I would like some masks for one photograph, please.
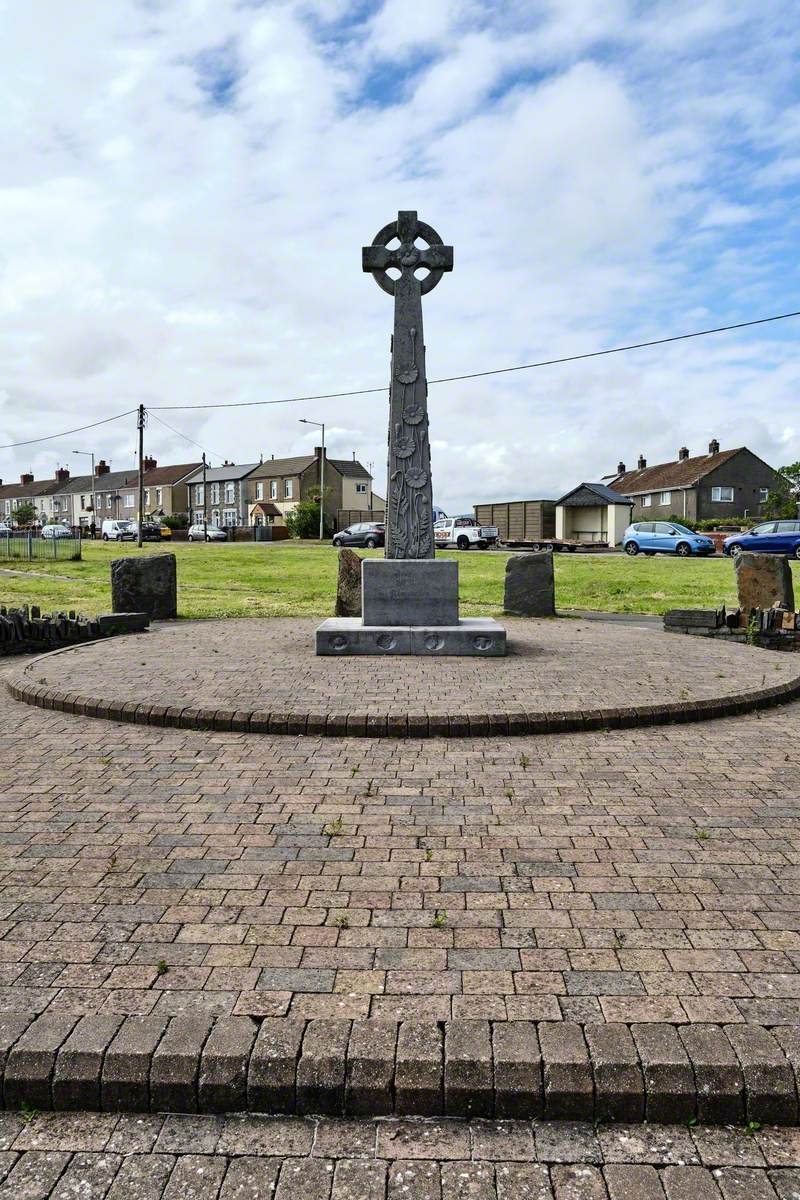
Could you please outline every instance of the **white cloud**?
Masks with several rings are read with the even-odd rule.
[[[35,0],[15,10],[0,51],[1,152],[9,169],[0,190],[0,410],[7,442],[65,428],[135,406],[260,400],[386,384],[392,303],[360,270],[360,247],[401,208],[416,208],[455,248],[455,270],[424,302],[429,373],[435,377],[596,349],[780,309],[798,287],[797,218],[789,191],[799,157],[797,108],[788,103],[796,43],[789,0],[764,8],[753,1],[650,4],[644,17],[626,0],[426,0],[424,20],[411,19],[409,3],[389,0],[359,24],[347,24],[357,7],[337,0],[290,0],[265,6],[225,0],[118,1],[112,5]],[[683,442],[698,450],[714,435],[780,462],[800,457],[800,435],[790,419],[799,385],[791,331],[776,328],[581,363],[430,387],[436,499],[456,510],[483,498],[554,494],[644,452],[650,461],[672,457]],[[386,399],[382,394],[292,405],[163,415],[216,454],[242,461],[316,444],[297,418],[325,420],[332,453],[384,463]],[[48,477],[73,440],[2,454],[0,475],[8,479],[30,465]],[[94,449],[118,466],[131,462],[135,434],[130,421],[97,429]],[[160,460],[186,461],[196,450],[153,422],[147,440]]]

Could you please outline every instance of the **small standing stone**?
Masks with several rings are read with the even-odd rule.
[[[165,553],[142,557],[130,557],[113,560],[111,566],[112,610],[116,613],[147,613],[153,619],[169,619],[177,617],[177,588],[176,555]]]
[[[748,614],[754,609],[769,609],[776,605],[794,611],[794,597],[791,567],[786,556],[742,551],[735,559],[735,567],[739,604],[744,613]]]
[[[504,611],[513,615],[535,617],[555,617],[555,606],[553,556],[549,550],[510,556],[506,564],[504,599]]]
[[[360,617],[362,613],[361,570],[362,559],[349,548],[342,548],[339,552],[338,578],[335,615],[341,617]]]

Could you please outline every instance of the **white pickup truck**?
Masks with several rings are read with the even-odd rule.
[[[499,536],[498,528],[494,526],[479,525],[474,516],[464,515],[452,518],[443,518],[436,521],[433,526],[435,546],[440,549],[455,547],[460,550],[467,550],[473,547],[484,549],[498,542]]]

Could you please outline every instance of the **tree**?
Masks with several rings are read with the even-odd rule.
[[[779,481],[769,493],[764,508],[764,516],[772,518],[792,518],[797,516],[800,496],[800,461],[778,468]]]
[[[293,537],[307,539],[319,538],[320,505],[318,500],[302,500],[297,504],[292,512],[286,514],[285,522]],[[332,531],[326,514],[325,523],[325,534],[329,535]]]
[[[35,520],[37,515],[37,510],[35,504],[30,501],[20,501],[12,512],[12,516],[16,525],[25,526],[32,524]]]

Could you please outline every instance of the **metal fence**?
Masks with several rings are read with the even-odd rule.
[[[11,532],[0,533],[0,561],[35,561],[39,560],[50,561],[62,561],[79,560],[82,556],[82,547],[81,538],[76,536],[62,537],[44,537],[27,530],[16,530]]]

